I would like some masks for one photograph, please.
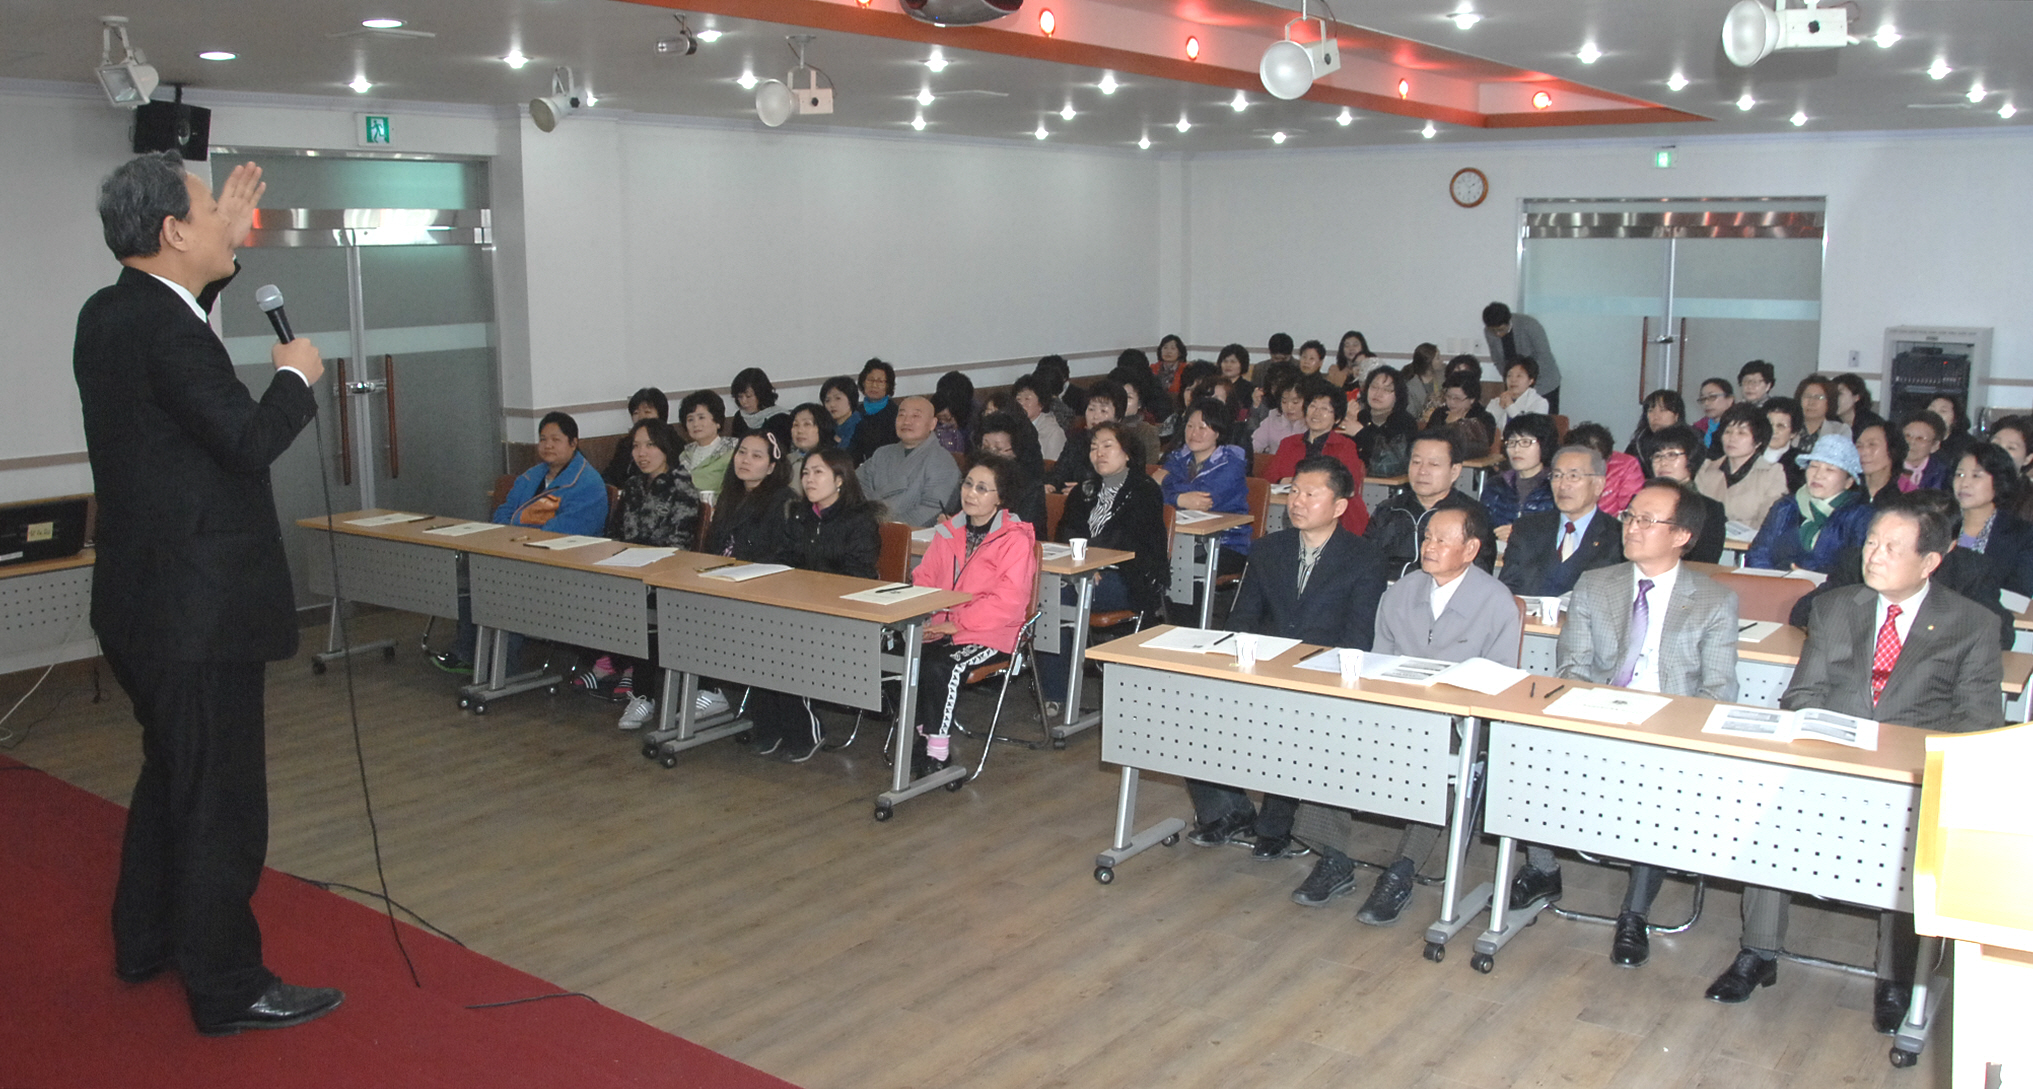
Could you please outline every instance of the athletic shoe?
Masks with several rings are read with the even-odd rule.
[[[601,689],[601,678],[591,670],[580,670],[571,677],[571,686],[580,691],[594,694],[598,694]]]
[[[634,696],[630,700],[618,723],[620,730],[636,730],[652,721],[656,713],[656,703],[652,698],[641,696]]]
[[[619,674],[614,680],[611,691],[614,697],[618,699],[631,698],[634,694],[633,670]]]
[[[1324,906],[1332,900],[1353,891],[1356,883],[1354,861],[1345,857],[1321,856],[1306,880],[1292,894],[1293,901],[1303,906]]]
[[[431,657],[431,661],[436,668],[448,673],[470,676],[473,672],[473,664],[458,657],[456,653],[450,651]]]
[[[1188,836],[1189,841],[1198,846],[1213,847],[1229,844],[1250,845],[1253,841],[1253,826],[1256,815],[1251,811],[1240,811],[1197,826]]]
[[[1299,857],[1311,852],[1309,848],[1289,835],[1271,837],[1258,837],[1253,844],[1252,859],[1266,861]]]
[[[1390,926],[1395,924],[1413,892],[1414,878],[1413,866],[1409,859],[1400,859],[1380,876],[1368,898],[1357,913],[1358,922],[1375,926]]]

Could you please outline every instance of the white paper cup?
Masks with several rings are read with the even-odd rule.
[[[1257,638],[1254,634],[1240,633],[1234,636],[1233,644],[1238,668],[1247,670],[1253,668],[1256,660],[1257,646]]]
[[[1068,541],[1071,551],[1071,559],[1077,563],[1085,561],[1088,544],[1088,538],[1073,538]]]
[[[1363,652],[1357,649],[1339,648],[1338,655],[1341,682],[1344,687],[1353,687],[1357,686],[1363,661]]]

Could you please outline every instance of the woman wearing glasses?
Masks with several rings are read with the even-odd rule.
[[[1701,384],[1697,400],[1701,415],[1692,425],[1711,457],[1720,453],[1721,416],[1735,405],[1734,389],[1728,379],[1712,376]]]
[[[1500,537],[1508,537],[1508,527],[1520,516],[1554,508],[1555,504],[1550,482],[1550,464],[1558,443],[1556,428],[1551,417],[1543,414],[1513,416],[1505,426],[1503,447],[1509,466],[1502,472],[1488,475],[1480,497],[1489,514],[1490,523]]]

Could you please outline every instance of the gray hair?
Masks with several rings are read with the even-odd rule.
[[[1606,460],[1600,452],[1591,446],[1583,444],[1572,444],[1561,447],[1547,463],[1548,467],[1561,456],[1572,454],[1579,454],[1588,458],[1590,467],[1589,473],[1593,476],[1604,476],[1606,472]]]
[[[105,240],[116,260],[153,256],[160,250],[162,223],[166,216],[185,220],[192,212],[181,155],[173,150],[136,156],[113,171],[101,183],[97,205]]]

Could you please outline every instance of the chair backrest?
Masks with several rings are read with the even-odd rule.
[[[700,518],[692,551],[703,551],[710,529],[714,511],[714,504],[702,501],[700,507]]]
[[[497,478],[489,495],[489,514],[499,508],[506,500],[517,478],[517,475],[505,474]]]
[[[1254,453],[1251,458],[1251,465],[1250,476],[1254,478],[1265,478],[1269,468],[1276,455],[1263,453]]]
[[[1060,492],[1046,492],[1045,497],[1045,513],[1046,525],[1044,529],[1046,538],[1057,541],[1057,531],[1062,518],[1067,496]]]
[[[606,486],[608,505],[608,509],[610,512],[617,508],[621,499],[621,488],[610,484]]]
[[[881,547],[878,563],[877,577],[885,581],[894,582],[906,581],[910,565],[911,534],[915,528],[906,523],[886,521],[879,524]]]
[[[1168,550],[1170,550],[1176,522],[1177,509],[1174,505],[1166,504],[1163,508],[1163,526]]]
[[[1147,474],[1154,478],[1164,471],[1162,464],[1153,464],[1147,466]]]
[[[1523,663],[1523,652],[1524,628],[1528,618],[1526,605],[1524,599],[1513,594],[1513,600],[1518,612],[1520,621],[1519,631],[1520,631],[1517,662]]]
[[[1740,621],[1768,621],[1789,624],[1794,603],[1816,588],[1813,583],[1803,579],[1779,578],[1724,572],[1717,572],[1709,577],[1738,595]]]
[[[1047,459],[1042,462],[1043,472],[1048,479],[1056,467],[1057,459]]]
[[[1248,510],[1252,517],[1252,538],[1262,538],[1266,528],[1270,481],[1257,477],[1246,478],[1248,494]]]
[[[1566,415],[1556,414],[1552,418],[1555,424],[1558,441],[1564,445],[1569,428],[1569,419]]]

